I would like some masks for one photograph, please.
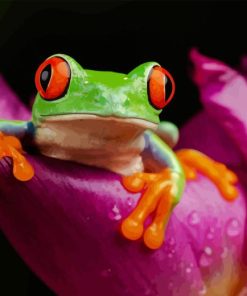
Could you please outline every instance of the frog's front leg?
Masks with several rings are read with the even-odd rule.
[[[237,183],[238,179],[235,173],[230,170],[223,164],[215,161],[201,152],[191,149],[183,149],[176,152],[177,156],[181,163],[184,169],[187,179],[195,179],[197,176],[197,171],[201,173],[207,177],[216,185],[219,190],[221,194],[225,199],[230,201],[235,199],[238,195],[238,191],[234,185]]]
[[[144,135],[146,144],[145,150],[153,159],[162,164],[164,169],[158,173],[137,173],[132,176],[124,177],[122,182],[127,189],[132,192],[144,191],[136,207],[127,218],[122,221],[121,228],[122,234],[127,238],[131,240],[139,239],[143,235],[144,241],[147,246],[152,249],[157,249],[163,244],[165,229],[170,215],[173,208],[179,201],[183,192],[185,182],[185,178],[183,170],[175,154],[168,145],[167,145],[156,135],[150,131],[146,131]],[[153,219],[150,225],[144,230],[144,224],[146,220],[153,212],[154,214]]]
[[[32,122],[18,121],[10,121],[0,120],[0,159],[4,157],[8,157],[12,158],[13,162],[13,173],[16,178],[21,181],[25,181],[29,180],[33,177],[34,173],[33,167],[31,165],[25,157],[24,153],[20,139],[21,139],[28,135],[29,137],[33,132]]]

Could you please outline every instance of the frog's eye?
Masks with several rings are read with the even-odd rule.
[[[175,83],[173,78],[169,72],[165,69],[158,65],[153,67],[149,75],[148,82],[148,96],[150,101],[154,108],[158,109],[162,109],[170,102],[174,95],[175,91]],[[169,78],[171,90],[169,95],[167,99],[166,88],[166,84],[168,81]],[[169,87],[169,82],[168,85]]]
[[[44,61],[38,68],[36,72],[35,79],[35,83],[37,90],[41,96],[43,98],[47,100],[54,100],[59,98],[63,96],[67,90],[69,85],[70,75],[70,68],[67,62],[63,58],[59,57],[51,57]]]

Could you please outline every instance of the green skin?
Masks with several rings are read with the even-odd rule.
[[[178,129],[172,123],[166,122],[160,122],[159,115],[161,111],[154,108],[150,103],[148,98],[147,87],[148,76],[152,67],[159,64],[152,62],[147,62],[137,67],[128,74],[102,71],[85,70],[72,58],[66,55],[60,54],[56,54],[68,62],[71,72],[70,82],[66,94],[61,98],[52,101],[44,100],[38,92],[32,110],[32,120],[27,122],[21,121],[10,121],[0,120],[0,130],[6,134],[14,135],[23,139],[27,136],[32,137],[35,145],[39,147],[40,142],[36,140],[37,131],[39,127],[46,123],[48,118],[52,117],[59,118],[63,121],[63,115],[95,115],[101,118],[132,119],[137,119],[143,122],[152,123],[156,128],[149,130],[143,131],[143,137],[146,145],[140,153],[144,152],[152,159],[162,167],[170,167],[172,171],[176,174],[174,188],[174,199],[176,204],[179,201],[183,191],[185,182],[184,174],[181,166],[175,154],[171,148],[176,144],[178,137]],[[73,123],[70,128],[73,129]],[[50,145],[53,145],[51,141]]]

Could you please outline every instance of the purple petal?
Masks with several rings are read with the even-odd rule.
[[[191,120],[185,124],[181,131],[179,144],[178,144],[177,148],[189,148],[196,149],[204,153],[218,161],[227,164],[231,166],[237,166],[241,164],[242,159],[237,146],[231,139],[228,134],[224,131],[216,120],[210,115],[204,111],[199,113]]]
[[[117,175],[105,171],[73,164],[55,160],[51,160],[44,157],[30,157],[30,161],[35,165],[36,175],[32,181],[22,183],[14,180],[9,169],[9,164],[5,161],[1,163],[1,175],[0,224],[6,235],[29,266],[59,295],[100,295],[152,295],[173,295],[175,289],[179,295],[196,293],[204,287],[204,277],[214,273],[227,264],[227,259],[237,263],[241,262],[241,254],[244,238],[245,204],[243,192],[240,188],[240,198],[234,203],[225,202],[220,196],[217,190],[209,181],[202,177],[196,182],[189,182],[182,200],[175,210],[168,227],[166,235],[166,244],[156,252],[146,250],[140,242],[125,241],[118,233],[119,221],[117,215],[124,217],[136,203],[139,195],[132,195],[124,190]],[[212,238],[208,237],[211,230]],[[117,214],[113,219],[112,213]]]
[[[230,139],[234,142],[236,146],[242,154],[245,160],[247,160],[247,118],[246,114],[247,106],[247,101],[246,97],[247,91],[247,83],[245,77],[221,62],[204,56],[195,50],[191,50],[191,59],[194,64],[195,70],[194,75],[194,79],[198,86],[200,91],[202,103],[210,116],[215,119],[215,120],[229,136]]]

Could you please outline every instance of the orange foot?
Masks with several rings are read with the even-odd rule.
[[[184,150],[179,150],[176,154],[184,170],[187,179],[189,180],[196,179],[198,171],[208,177],[217,187],[222,195],[226,200],[231,201],[237,197],[238,193],[237,189],[234,185],[239,181],[235,173],[230,170],[223,164],[215,161],[209,157],[198,151],[191,149],[182,149]]]
[[[13,159],[13,173],[16,178],[21,181],[26,181],[30,180],[33,176],[34,172],[33,168],[26,158],[22,155],[23,151],[22,146],[18,138],[11,136],[4,135],[1,131],[0,134],[0,159],[4,157],[9,157]]]
[[[179,189],[179,182],[180,174],[173,172],[169,169],[165,169],[160,173],[156,174],[146,173],[137,173],[131,176],[123,177],[123,184],[127,190],[134,192],[138,192],[144,189],[144,193],[140,199],[138,204],[129,216],[125,219],[123,221],[121,225],[121,231],[124,236],[125,237],[131,240],[137,240],[143,236],[144,242],[146,246],[152,249],[157,249],[163,244],[166,225],[172,209],[177,200]],[[144,230],[144,224],[146,219],[153,211],[155,214],[151,224]]]

